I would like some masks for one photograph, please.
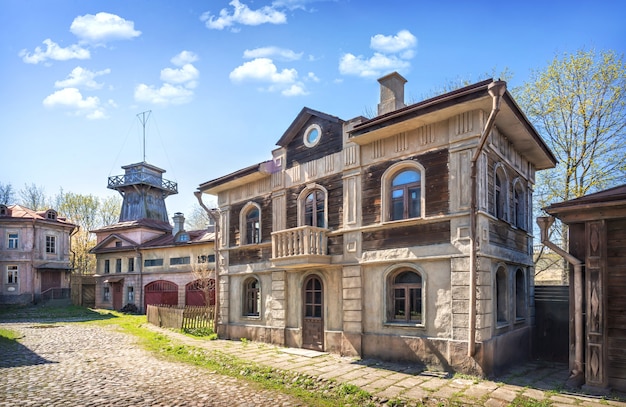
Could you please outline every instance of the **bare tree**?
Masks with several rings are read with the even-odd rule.
[[[21,205],[36,211],[47,209],[48,204],[47,201],[44,187],[38,186],[33,183],[31,185],[25,184],[23,188],[19,191],[20,203]]]
[[[15,193],[11,184],[10,183],[6,184],[0,183],[0,204],[9,205],[15,202]]]

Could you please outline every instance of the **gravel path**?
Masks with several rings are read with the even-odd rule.
[[[109,328],[78,324],[1,323],[0,327],[18,332],[23,337],[16,343],[9,346],[0,344],[0,407],[11,406],[217,406],[290,406],[303,405],[297,400],[281,393],[257,389],[246,383],[230,377],[214,374],[207,370],[179,363],[165,361],[137,346],[134,338]]]

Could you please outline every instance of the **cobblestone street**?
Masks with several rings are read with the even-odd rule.
[[[191,366],[162,360],[134,344],[134,338],[107,328],[80,324],[50,325],[31,323],[11,323],[0,326],[20,333],[23,337],[11,347],[0,347],[0,406],[219,406],[298,406],[298,401],[281,393],[255,389],[246,383],[233,378],[212,374],[208,371]]]

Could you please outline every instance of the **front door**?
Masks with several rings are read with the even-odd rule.
[[[113,283],[111,284],[112,288],[112,299],[113,309],[115,310],[119,310],[122,308],[123,296],[123,284],[119,282],[117,283]]]
[[[41,294],[48,290],[52,288],[61,288],[61,273],[57,271],[42,271],[41,274]]]
[[[321,279],[318,276],[312,275],[305,280],[303,288],[303,323],[302,330],[303,334],[302,343],[303,348],[321,351],[324,351],[324,344],[323,303],[323,287]]]

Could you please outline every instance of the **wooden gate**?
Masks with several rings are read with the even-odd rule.
[[[88,285],[82,285],[82,300],[81,305],[84,307],[95,307],[95,284],[90,284]]]
[[[569,353],[569,286],[535,286],[536,327],[534,338],[534,356],[545,360],[563,362],[568,362]]]
[[[173,282],[162,280],[158,280],[145,285],[145,309],[147,309],[147,305],[169,305],[178,306],[178,286]]]
[[[199,279],[186,284],[185,301],[185,306],[206,306],[206,298],[208,293],[209,303],[211,306],[215,305],[215,280],[211,279],[205,280]]]
[[[61,288],[61,273],[57,271],[41,271],[41,291],[42,293],[52,288]]]
[[[303,313],[302,336],[302,347],[308,349],[322,351],[324,347],[323,299],[323,284],[318,276],[313,275],[308,277],[305,281],[303,287]]]

